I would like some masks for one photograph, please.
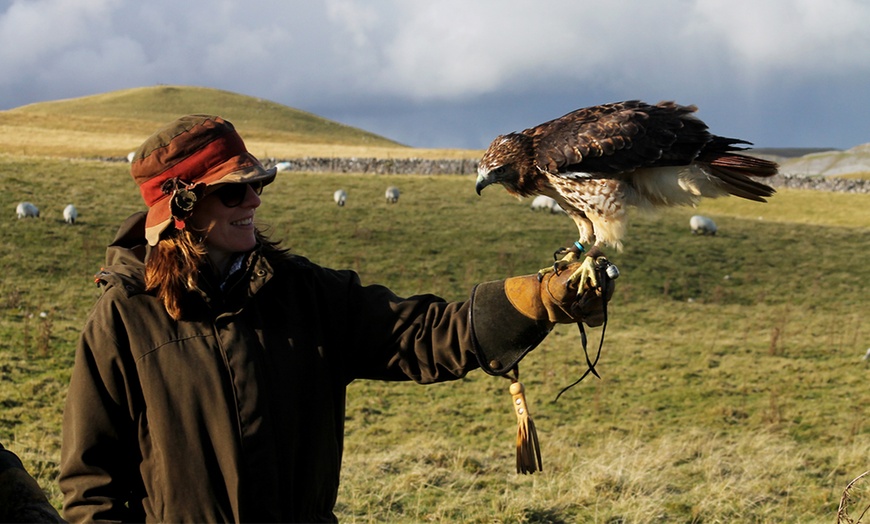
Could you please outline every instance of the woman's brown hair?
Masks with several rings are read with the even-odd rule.
[[[191,231],[187,229],[173,230],[169,234],[165,234],[151,250],[145,265],[145,277],[146,291],[156,291],[157,296],[163,303],[169,315],[178,321],[183,315],[183,300],[188,293],[197,289],[200,270],[207,262],[207,248],[203,242],[201,233]],[[274,261],[292,258],[289,250],[279,246],[279,242],[273,241],[258,230],[254,233],[263,255]]]
[[[177,321],[182,315],[182,299],[187,293],[196,289],[201,265],[206,262],[207,252],[200,235],[186,230],[175,230],[170,234],[165,236],[152,248],[145,266],[145,284],[148,291],[156,290],[157,296],[163,303],[169,315]]]

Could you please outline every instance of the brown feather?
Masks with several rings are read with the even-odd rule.
[[[766,178],[778,174],[778,165],[774,162],[763,159],[741,154],[736,154],[729,151],[723,152],[713,152],[706,150],[700,154],[699,162],[707,163],[710,167],[711,173],[722,181],[729,192],[733,195],[755,201],[766,202],[765,198],[773,195],[776,191],[769,186],[748,177]],[[715,137],[721,141],[721,137]]]
[[[774,189],[766,185],[748,178],[744,172],[719,166],[711,166],[711,173],[722,181],[726,189],[733,195],[755,201],[764,202],[766,201],[764,197],[769,197],[776,193]]]

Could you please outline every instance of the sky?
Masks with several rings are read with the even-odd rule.
[[[870,142],[870,2],[861,0],[279,0],[0,0],[0,111],[32,103],[161,84],[211,87],[263,98],[372,132],[413,147],[483,149],[498,135],[531,127],[582,107],[631,99],[695,104],[713,133],[751,141],[758,147],[828,147],[845,149]]]

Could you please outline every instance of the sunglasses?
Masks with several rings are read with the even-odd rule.
[[[261,195],[265,184],[261,181],[247,184],[243,183],[233,183],[227,184],[214,191],[214,193],[225,207],[232,208],[241,205],[247,196],[248,187],[252,188],[256,195]]]

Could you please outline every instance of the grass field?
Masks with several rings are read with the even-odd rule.
[[[557,392],[582,374],[584,366],[577,329],[561,325],[520,367],[543,448],[544,472],[524,477],[514,473],[515,422],[506,380],[475,372],[459,382],[424,387],[403,383],[357,382],[349,390],[346,451],[338,513],[344,522],[836,522],[837,505],[848,482],[870,468],[868,363],[861,359],[870,342],[870,212],[870,196],[784,190],[764,205],[728,199],[705,203],[699,211],[715,219],[721,231],[716,237],[692,236],[687,229],[691,208],[635,218],[623,253],[610,253],[621,270],[599,368],[603,379],[588,378],[553,403]],[[62,407],[78,332],[99,291],[91,281],[119,222],[142,205],[126,164],[0,155],[0,271],[0,440],[20,455],[58,507],[61,499],[56,485]],[[430,291],[461,301],[476,282],[532,272],[549,262],[552,251],[576,233],[567,217],[538,214],[497,188],[475,195],[472,177],[284,173],[267,189],[258,219],[270,235],[322,265],[357,269],[365,282],[387,284],[402,295]],[[15,204],[28,199],[43,209],[40,219],[16,220]],[[864,481],[855,485],[852,519],[870,502]],[[61,209],[74,202],[82,216],[74,227],[62,224]],[[397,205],[384,204],[383,190],[394,183],[403,193]],[[331,193],[341,186],[350,194],[345,209],[332,205]]]

